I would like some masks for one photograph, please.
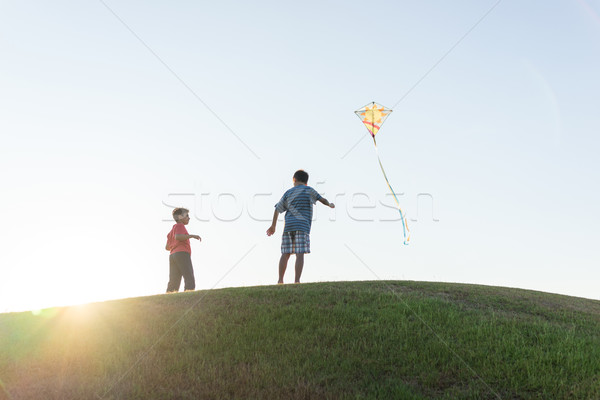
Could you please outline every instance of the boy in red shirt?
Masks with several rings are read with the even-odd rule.
[[[185,227],[190,222],[189,210],[182,208],[175,208],[172,213],[174,219],[176,223],[167,236],[166,250],[170,252],[169,262],[170,266],[169,279],[167,293],[178,292],[182,276],[184,279],[184,291],[195,290],[195,281],[193,268],[191,260],[191,248],[189,239],[192,238],[201,241],[200,235],[190,235]]]

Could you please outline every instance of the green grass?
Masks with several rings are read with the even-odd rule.
[[[0,315],[0,399],[396,399],[600,399],[600,301],[521,290],[459,284],[404,282],[341,282],[212,290],[121,300],[75,307],[46,310],[40,314],[22,313]]]

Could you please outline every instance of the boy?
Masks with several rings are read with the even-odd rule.
[[[167,293],[178,292],[182,276],[184,279],[184,291],[195,290],[195,281],[193,268],[191,260],[191,248],[189,239],[192,238],[201,241],[200,235],[190,235],[185,227],[190,222],[189,210],[182,208],[175,208],[172,213],[174,219],[176,223],[167,236],[166,250],[170,252],[169,262],[170,266],[169,279]]]
[[[302,170],[297,170],[293,177],[293,183],[294,187],[286,191],[280,201],[275,205],[275,209],[271,226],[267,229],[267,236],[274,235],[279,214],[285,211],[285,225],[282,240],[281,250],[282,254],[279,263],[279,277],[278,284],[283,284],[283,279],[287,264],[291,254],[296,254],[295,267],[295,282],[299,284],[304,262],[304,253],[310,253],[310,232],[312,220],[312,206],[318,201],[327,206],[334,209],[335,205],[319,195],[315,190],[307,185],[309,174]]]

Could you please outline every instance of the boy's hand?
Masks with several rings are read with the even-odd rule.
[[[330,203],[329,206],[331,208],[335,208],[335,204],[334,203]]]
[[[275,232],[275,228],[276,227],[273,226],[269,227],[267,231],[266,230],[267,236],[272,236]]]
[[[191,239],[192,238],[196,239],[200,241],[201,241],[201,237],[198,235],[189,235]]]

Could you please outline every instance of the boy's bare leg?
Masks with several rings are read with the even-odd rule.
[[[304,260],[304,253],[296,253],[295,270],[295,283],[299,283],[303,268]]]
[[[288,261],[291,255],[290,253],[284,253],[283,255],[282,253],[279,263],[279,278],[278,283],[282,284],[283,283],[283,279],[287,266]]]

